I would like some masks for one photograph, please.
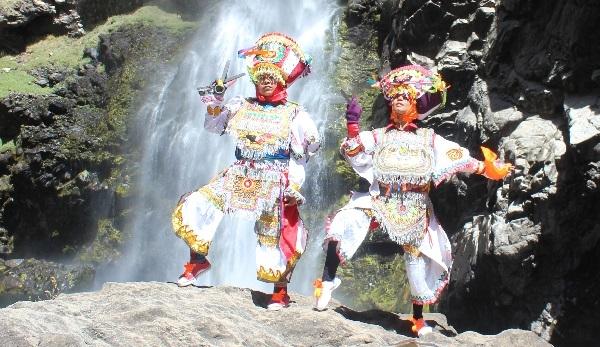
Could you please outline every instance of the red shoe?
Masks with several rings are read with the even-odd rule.
[[[276,287],[267,307],[268,310],[275,311],[280,310],[289,306],[290,298],[287,292],[287,287]]]
[[[424,318],[416,319],[412,316],[410,320],[413,324],[412,328],[412,332],[419,337],[421,337],[434,331],[433,330],[423,319]]]
[[[184,271],[182,275],[178,279],[177,283],[179,287],[183,287],[188,286],[194,283],[198,276],[202,273],[210,269],[211,265],[209,261],[207,260],[203,262],[189,262],[184,265]]]

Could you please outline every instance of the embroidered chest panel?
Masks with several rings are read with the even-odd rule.
[[[297,107],[291,103],[275,106],[263,106],[256,103],[246,101],[230,120],[227,127],[226,132],[236,137],[236,145],[241,151],[244,157],[250,159],[260,159],[267,155],[272,155],[276,153],[280,150],[287,150],[289,147],[291,122],[297,111]]]
[[[373,163],[376,177],[378,181],[388,184],[391,183],[402,183],[423,184],[428,182],[433,172],[434,159],[432,139],[433,133],[430,129],[418,129],[416,133],[394,130],[385,132],[381,129],[377,129],[377,134],[378,142],[373,155]]]

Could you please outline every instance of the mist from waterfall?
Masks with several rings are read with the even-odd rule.
[[[96,282],[115,281],[175,281],[183,269],[183,264],[189,259],[189,250],[185,242],[175,236],[171,228],[171,213],[181,195],[205,184],[215,175],[234,161],[234,145],[231,138],[210,133],[203,129],[205,107],[200,101],[196,88],[207,84],[219,77],[227,60],[231,60],[230,75],[246,71],[242,60],[237,57],[237,50],[252,46],[261,34],[274,31],[281,32],[295,38],[305,52],[313,57],[312,74],[296,81],[288,90],[290,100],[298,102],[309,112],[321,133],[325,133],[327,121],[336,117],[335,102],[341,102],[331,81],[337,54],[335,32],[340,7],[334,1],[316,0],[302,1],[235,0],[215,2],[201,14],[199,28],[193,40],[181,58],[174,62],[169,71],[156,72],[160,82],[148,91],[148,98],[137,114],[139,128],[133,130],[139,137],[141,160],[138,169],[136,196],[140,197],[132,206],[131,219],[127,228],[132,236],[118,265],[99,270]],[[255,280],[255,244],[254,223],[227,215],[218,229],[208,257],[214,266],[198,280],[198,285],[231,285],[269,291],[273,286]],[[301,208],[301,214],[311,231],[310,246],[298,265],[291,283],[291,290],[307,294],[311,279],[317,276],[320,243],[324,221],[306,216],[312,211],[324,211],[323,194],[328,194],[321,179],[326,175],[322,153],[318,155],[307,164],[307,179],[302,190],[307,198],[307,204]],[[254,87],[246,75],[227,91],[226,100],[236,95],[255,96]]]

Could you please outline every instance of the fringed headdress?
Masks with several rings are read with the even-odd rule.
[[[310,71],[310,66],[312,58],[308,55],[303,53],[296,41],[283,34],[274,32],[262,35],[253,47],[243,49],[238,52],[239,56],[245,58],[249,75],[253,83],[257,84],[260,77],[266,75],[274,78],[280,84],[285,87],[291,84],[298,78],[307,75]]]
[[[393,70],[388,73],[380,80],[372,84],[372,87],[380,88],[385,98],[389,101],[400,95],[404,95],[408,97],[412,100],[416,100],[416,106],[418,115],[418,119],[423,119],[428,115],[445,105],[447,86],[439,74],[421,66],[417,65],[408,65]]]

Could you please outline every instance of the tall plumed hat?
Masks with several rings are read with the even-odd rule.
[[[245,58],[249,75],[253,83],[257,84],[258,80],[261,75],[269,75],[275,78],[281,85],[286,86],[291,84],[298,78],[307,75],[310,71],[311,57],[303,52],[295,40],[283,34],[274,32],[262,35],[256,42],[255,46],[238,51],[238,56]]]
[[[405,95],[416,101],[417,111],[419,119],[423,119],[427,116],[445,105],[447,86],[439,74],[419,65],[408,65],[393,70],[388,73],[379,81],[371,86],[380,88],[384,96],[387,100],[391,100],[399,95]]]

